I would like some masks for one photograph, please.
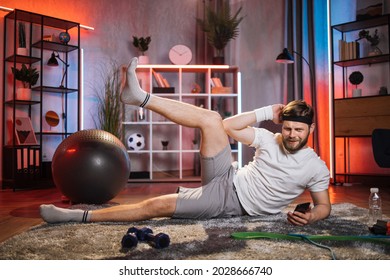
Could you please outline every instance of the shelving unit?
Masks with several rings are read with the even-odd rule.
[[[3,187],[23,188],[44,186],[51,183],[51,157],[59,143],[70,134],[80,129],[80,108],[79,104],[80,94],[79,90],[81,82],[79,73],[80,65],[80,27],[79,23],[69,21],[16,9],[4,16],[4,30],[3,99]],[[12,67],[20,68],[22,64],[36,68],[39,72],[40,77],[36,86],[32,87],[32,100],[18,100],[16,94],[18,83],[11,71]],[[27,117],[31,120],[33,131],[37,140],[37,144],[19,144],[15,136],[16,132],[16,120],[21,117]],[[28,51],[27,55],[21,55],[17,53],[18,22],[23,22],[26,26],[26,43]],[[64,74],[59,70],[63,67],[47,67],[47,63],[52,51],[63,57],[64,63],[71,65]],[[54,110],[58,111],[61,128],[50,127],[45,121],[46,110]],[[72,39],[67,43],[62,43],[57,40],[48,40],[44,35],[51,35],[55,38],[61,32],[68,32]],[[64,75],[64,84],[59,86],[58,79]]]
[[[195,129],[179,126],[155,113],[144,109],[142,113],[146,118],[140,120],[140,108],[126,105],[123,124],[124,137],[123,142],[127,145],[128,137],[134,133],[140,133],[145,139],[145,147],[140,150],[128,150],[132,166],[131,179],[138,179],[158,181],[171,180],[179,180],[196,181],[200,180],[199,165],[199,132]],[[137,74],[142,87],[152,94],[192,104],[214,110],[219,111],[223,118],[241,112],[241,84],[239,67],[222,65],[138,65]],[[155,93],[167,90],[156,87],[156,83],[153,73],[161,73],[175,90],[171,93]],[[219,77],[223,82],[225,87],[230,88],[230,93],[212,93],[211,77]],[[241,144],[231,140],[233,158],[241,164],[242,154]],[[161,141],[168,141],[167,149],[164,149]],[[198,92],[194,92],[195,82],[198,86]]]
[[[379,95],[380,85],[390,89],[390,50],[389,45],[390,31],[389,27],[390,15],[385,15],[374,18],[331,26],[331,41],[334,47],[331,49],[333,116],[333,164],[332,168],[334,184],[348,183],[352,176],[390,176],[390,170],[377,167],[373,159],[371,144],[372,131],[376,128],[390,128],[390,95]],[[358,32],[363,29],[369,30],[371,35],[377,28],[380,32],[380,45],[382,53],[377,55],[360,53],[361,55],[354,59],[342,60],[339,51],[339,39],[349,42],[358,39]],[[352,86],[348,81],[349,75],[354,71],[360,71],[364,73],[364,79],[362,84],[363,92],[362,96],[352,96]],[[373,171],[366,171],[366,167],[362,168],[360,166],[371,166]],[[362,50],[364,42],[360,41]]]

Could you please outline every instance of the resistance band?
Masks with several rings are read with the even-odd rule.
[[[320,244],[314,241],[322,241],[326,240],[331,241],[360,241],[378,243],[390,246],[390,236],[380,235],[356,236],[339,235],[339,236],[316,235],[312,235],[294,234],[295,233],[288,234],[284,234],[265,232],[237,232],[230,235],[236,239],[260,239],[264,238],[271,239],[296,240],[302,240],[307,241],[319,247],[324,248],[330,251],[332,256],[332,259],[336,259],[335,255],[331,248],[327,246]]]

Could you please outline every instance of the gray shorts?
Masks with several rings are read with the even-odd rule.
[[[228,146],[214,157],[202,157],[201,161],[202,167],[202,186],[197,188],[191,188],[179,187],[178,192],[178,197],[175,211],[172,218],[183,218],[204,219],[222,217],[242,216],[246,214],[239,201],[237,195],[233,182],[233,178],[235,169],[232,165],[230,145]]]

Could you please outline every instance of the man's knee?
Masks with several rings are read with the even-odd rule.
[[[144,202],[144,208],[149,214],[150,217],[171,217],[173,214],[176,208],[176,202],[178,194],[174,192],[174,194],[165,195],[149,199]]]
[[[210,110],[204,118],[202,118],[202,126],[205,128],[214,129],[212,130],[222,128],[223,130],[223,124],[221,115],[218,112]]]

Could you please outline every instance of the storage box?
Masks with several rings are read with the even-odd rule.
[[[211,89],[211,93],[220,94],[225,94],[232,93],[232,88],[230,87],[212,87]]]
[[[153,87],[153,93],[175,93],[175,88],[173,87]]]

